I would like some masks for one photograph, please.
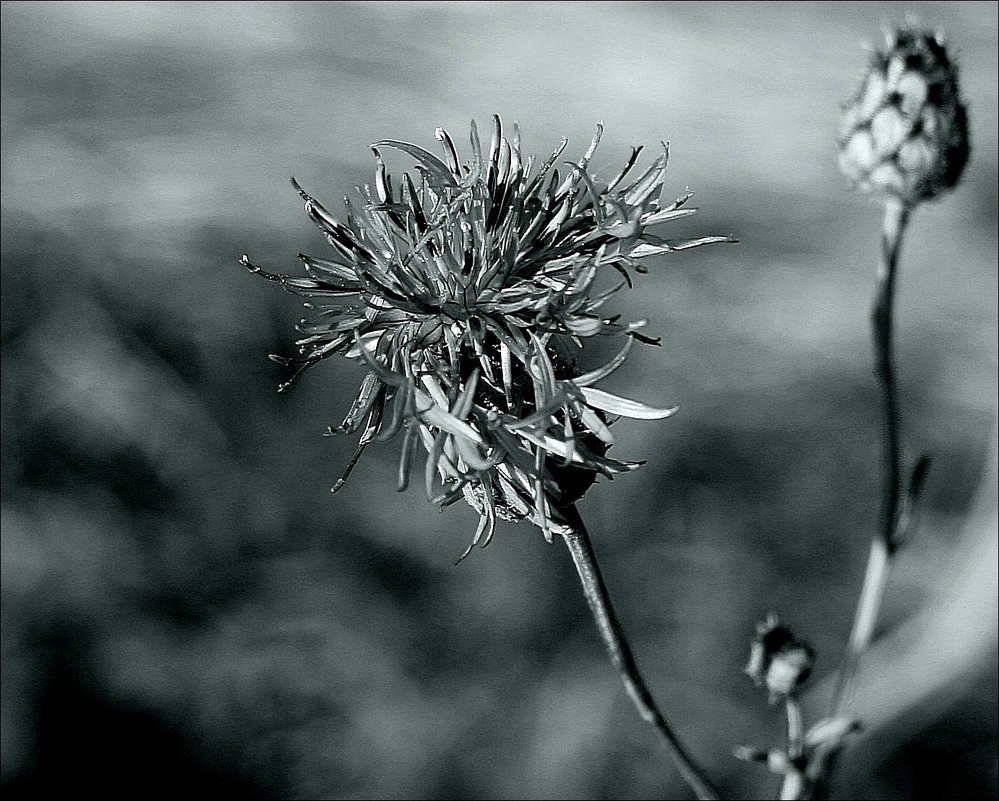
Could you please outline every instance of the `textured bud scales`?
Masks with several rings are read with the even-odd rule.
[[[931,198],[956,185],[967,162],[969,151],[966,110],[959,97],[957,70],[939,39],[931,34],[903,29],[895,33],[887,48],[875,53],[856,94],[843,110],[838,137],[840,170],[863,190],[896,196],[909,205]]]

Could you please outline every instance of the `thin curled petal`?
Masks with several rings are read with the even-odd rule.
[[[455,178],[448,166],[439,158],[423,148],[407,142],[387,139],[372,143],[372,148],[383,147],[390,147],[404,152],[412,157],[425,167],[431,176],[443,186],[450,187],[456,186]]]
[[[578,387],[588,387],[607,377],[620,367],[624,363],[634,341],[630,337],[626,339],[625,344],[619,353],[606,364],[601,367],[583,374],[573,379],[572,383]]]
[[[452,435],[465,437],[475,443],[482,443],[482,436],[466,423],[456,418],[436,404],[430,397],[419,389],[414,389],[414,398],[415,414],[426,423]]]
[[[724,236],[709,236],[691,239],[673,240],[661,240],[656,244],[644,242],[636,246],[629,255],[633,258],[643,258],[648,256],[665,254],[684,250],[709,244],[724,243],[738,243],[735,238]]]
[[[591,387],[580,387],[581,391],[586,402],[591,407],[622,416],[637,419],[664,419],[673,415],[680,409],[676,406],[668,407],[654,407],[640,402],[625,398]]]

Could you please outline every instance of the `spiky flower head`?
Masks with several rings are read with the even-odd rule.
[[[888,34],[885,48],[875,51],[855,96],[844,108],[838,136],[840,170],[863,190],[894,196],[910,207],[957,185],[969,156],[968,128],[966,110],[960,98],[957,69],[938,35],[905,27]]]
[[[426,452],[424,479],[429,498],[444,507],[463,497],[481,516],[472,544],[489,542],[498,518],[531,520],[547,536],[564,531],[563,509],[581,498],[598,473],[608,476],[635,469],[640,463],[609,458],[610,416],[656,419],[670,416],[676,408],[649,406],[593,387],[623,363],[633,341],[658,342],[638,332],[644,322],[625,323],[603,311],[604,303],[643,269],[639,259],[730,239],[722,236],[670,241],[649,233],[648,227],[694,213],[684,206],[690,193],[664,206],[661,201],[668,155],[666,146],[647,168],[629,179],[642,149],[634,148],[621,173],[604,181],[588,171],[603,126],[581,159],[556,166],[566,140],[536,170],[534,158],[522,159],[518,128],[508,140],[496,115],[490,145],[484,151],[474,121],[470,133],[471,158],[462,163],[450,134],[438,127],[443,159],[414,144],[387,139],[373,144],[376,164],[374,188],[364,187],[358,204],[346,198],[342,222],[295,183],[309,214],[332,248],[323,258],[300,254],[306,276],[268,274],[243,257],[246,268],[307,298],[311,316],[300,323],[299,358],[271,357],[293,369],[284,390],[301,371],[336,353],[368,368],[355,400],[336,432],[362,432],[354,458],[333,490],[340,488],[367,443],[401,437],[398,489],[406,488],[419,449]],[[600,368],[580,373],[570,350],[599,335],[624,338],[619,354]],[[384,147],[400,151],[415,160],[417,180],[405,173],[397,188],[380,155]],[[597,292],[597,280],[610,271],[617,283]]]

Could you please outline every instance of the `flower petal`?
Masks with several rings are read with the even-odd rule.
[[[607,363],[601,367],[586,373],[573,379],[572,383],[578,387],[587,387],[598,382],[612,373],[624,363],[633,343],[633,339],[628,337],[622,350]]]
[[[640,402],[625,398],[591,387],[580,387],[581,391],[587,404],[592,407],[618,415],[635,419],[663,419],[671,416],[678,411],[680,407],[654,407]]]
[[[684,250],[708,244],[723,243],[737,243],[738,240],[728,236],[707,236],[691,239],[661,240],[659,244],[653,244],[646,242],[640,243],[628,254],[633,258],[639,258]]]
[[[423,421],[455,436],[463,436],[477,443],[482,443],[482,436],[468,424],[456,418],[438,405],[426,394],[419,389],[414,389],[415,414]]]
[[[444,187],[456,187],[457,183],[454,176],[448,166],[438,157],[426,150],[414,144],[397,140],[386,139],[373,143],[371,147],[390,147],[401,151],[411,156],[424,166],[431,177],[436,180],[437,184]]]

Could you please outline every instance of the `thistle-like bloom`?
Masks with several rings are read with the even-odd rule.
[[[494,116],[491,144],[484,152],[474,121],[470,133],[471,159],[463,163],[448,132],[437,128],[443,159],[413,144],[391,140],[375,143],[376,181],[361,192],[360,204],[347,200],[342,222],[296,184],[309,216],[323,232],[332,250],[324,258],[302,255],[307,277],[268,274],[242,257],[246,268],[307,298],[312,315],[300,323],[299,359],[272,358],[293,368],[291,381],[304,369],[335,353],[365,365],[368,371],[338,433],[362,432],[355,456],[333,490],[340,488],[368,442],[402,438],[398,488],[406,488],[419,449],[426,451],[424,477],[428,498],[444,507],[463,497],[481,516],[472,544],[489,542],[498,519],[529,519],[549,538],[565,529],[562,511],[584,494],[598,473],[608,476],[635,469],[640,463],[609,458],[611,415],[655,420],[673,414],[675,407],[659,408],[616,396],[593,386],[623,364],[633,340],[656,343],[639,332],[642,322],[625,323],[602,312],[606,301],[641,271],[640,258],[728,240],[727,236],[667,241],[648,232],[647,227],[694,213],[684,206],[689,193],[663,207],[660,200],[669,152],[665,148],[646,169],[628,181],[642,148],[635,148],[621,173],[605,181],[588,172],[602,126],[581,160],[556,166],[567,140],[535,171],[534,157],[522,160],[518,130],[505,139],[499,117]],[[620,352],[603,367],[580,374],[570,350],[592,337],[618,335],[625,340]],[[400,187],[394,186],[378,148],[393,148],[415,159],[418,181],[404,173]],[[610,272],[616,283],[597,292],[597,280]]]

